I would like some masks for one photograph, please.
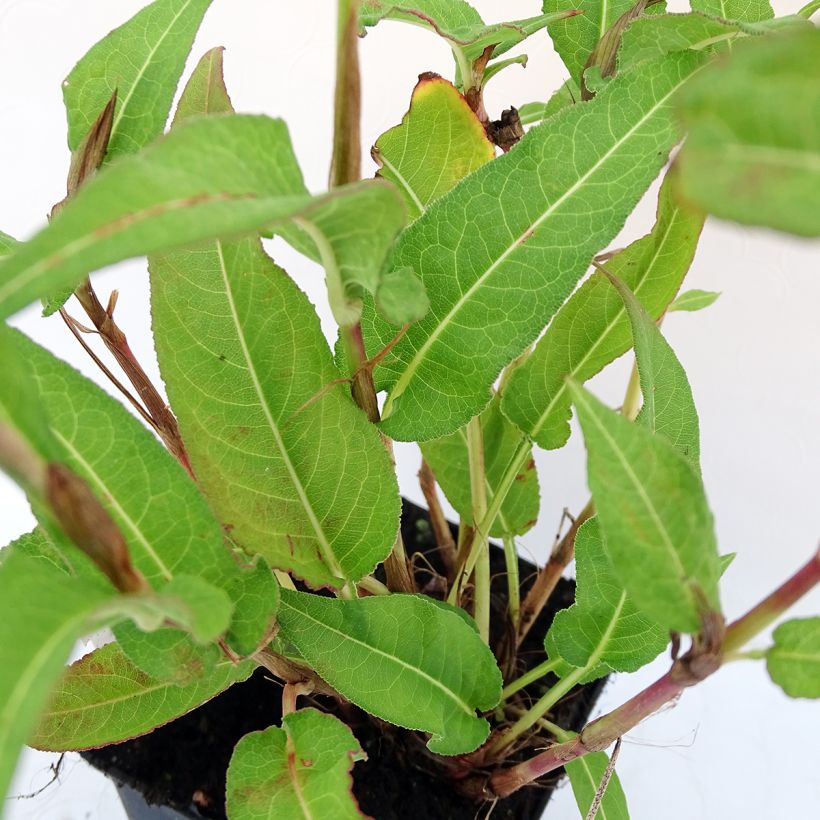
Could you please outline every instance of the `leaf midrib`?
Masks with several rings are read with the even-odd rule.
[[[388,396],[385,408],[402,394],[420,366],[423,359],[429,350],[464,306],[513,252],[570,198],[574,196],[593,175],[663,106],[692,75],[691,73],[677,82],[671,90],[659,100],[615,143],[572,185],[517,237],[508,246],[462,295],[434,329],[419,349],[395,383]]]
[[[73,444],[56,429],[52,427],[52,431],[55,436],[71,455],[82,467],[101,493],[106,497],[111,505],[130,529],[134,538],[138,541],[164,578],[169,581],[175,576],[154,548],[149,540],[136,523],[121,505],[115,493],[109,489],[105,482],[90,463],[86,460]]]
[[[321,628],[341,637],[345,641],[349,641],[404,668],[425,680],[441,691],[471,717],[476,717],[476,710],[472,708],[452,690],[431,676],[422,669],[409,663],[374,646],[366,643],[314,617],[307,612],[292,606],[283,599],[280,605],[288,608],[292,611],[316,624]]]
[[[153,58],[180,18],[195,0],[187,0],[174,17],[148,54],[137,74],[132,85],[127,94],[124,98],[115,117],[112,125],[110,142],[112,141],[117,133],[117,129],[127,110],[128,106],[138,87],[142,81]]]
[[[336,560],[330,543],[315,513],[299,476],[291,459],[262,387],[238,314],[224,256],[223,244],[218,240],[215,244],[225,291],[225,295],[245,363],[260,405],[277,448],[285,465],[292,484],[316,536],[329,569],[344,580],[344,575]]]
[[[587,402],[586,397],[579,393],[575,402],[585,404],[588,416],[621,464],[628,478],[635,488],[662,539],[665,548],[682,579],[689,578],[685,568],[668,532],[655,507],[646,493],[645,489],[615,440],[611,437],[608,431],[600,422],[595,412]]]

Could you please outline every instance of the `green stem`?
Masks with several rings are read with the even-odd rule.
[[[330,173],[330,188],[358,181],[361,176],[361,134],[360,129],[361,107],[361,87],[358,54],[358,0],[338,0],[336,71],[333,150]]]
[[[589,666],[574,669],[546,692],[521,718],[502,734],[497,737],[487,750],[488,755],[496,754],[502,751],[521,735],[527,731],[534,725],[589,672]]]
[[[520,615],[520,586],[518,557],[513,534],[505,534],[503,538],[508,595],[508,615],[514,631],[517,633]]]
[[[481,638],[489,644],[490,602],[490,573],[489,546],[486,536],[474,538],[470,549],[475,555],[468,555],[468,564],[471,560],[475,568],[474,614]],[[475,522],[483,520],[487,507],[486,479],[484,457],[484,448],[480,417],[476,416],[467,424],[467,441],[473,518]]]
[[[640,385],[640,378],[638,370],[637,363],[635,363],[632,369],[625,396],[621,409],[621,414],[631,421],[635,420],[640,410],[642,395]]]
[[[554,670],[559,664],[558,660],[547,659],[543,662],[510,683],[502,690],[502,700],[508,698],[530,684],[542,678]]]

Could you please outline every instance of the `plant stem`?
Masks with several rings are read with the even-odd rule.
[[[361,85],[358,55],[358,16],[359,0],[338,0],[336,71],[333,148],[329,180],[330,187],[336,187],[358,181],[361,176]],[[360,321],[348,326],[340,325],[340,332],[348,355],[355,368],[351,388],[353,399],[372,423],[378,422],[380,417],[374,383],[368,363]],[[390,590],[414,592],[415,586],[407,566],[407,558],[400,532],[390,554],[384,564]]]
[[[422,458],[421,466],[418,474],[419,484],[428,507],[432,528],[438,551],[447,572],[448,580],[452,581],[455,575],[457,560],[456,546],[448,523],[442,509],[436,489],[436,481],[434,473],[427,462]]]
[[[640,385],[640,378],[636,362],[632,368],[625,396],[621,408],[621,414],[631,421],[635,420],[640,410],[642,395]]]
[[[371,575],[363,577],[359,582],[359,586],[361,590],[363,590],[372,595],[386,595],[390,593],[389,588]]]
[[[574,669],[552,687],[508,729],[498,736],[487,748],[487,755],[499,754],[517,738],[527,731],[576,685],[589,671],[589,666]]]
[[[361,141],[360,128],[361,106],[361,86],[358,53],[358,14],[359,0],[338,0],[336,70],[333,149],[329,181],[331,188],[357,181],[361,178]]]
[[[697,684],[718,669],[721,663],[698,665],[698,653],[688,655],[675,662],[669,672],[616,709],[588,724],[578,736],[553,746],[540,754],[515,766],[496,770],[489,779],[489,788],[493,794],[503,798],[525,785],[585,754],[603,750],[667,703],[679,697],[686,687]],[[728,627],[723,638],[722,651],[727,654],[734,653],[746,642],[767,627],[813,587],[820,583],[820,552],[759,604]]]
[[[518,556],[513,535],[505,534],[503,539],[508,595],[508,615],[514,631],[517,633],[520,615],[520,585]]]
[[[502,690],[502,700],[510,697],[514,694],[530,684],[552,672],[559,664],[558,660],[547,659],[543,662],[510,683]]]
[[[581,525],[595,514],[594,504],[591,498],[580,513],[575,517],[570,528],[553,550],[547,563],[537,576],[525,599],[522,609],[522,615],[517,636],[519,644],[524,638],[542,611],[567,566],[574,559],[574,548],[577,532]]]
[[[483,435],[479,416],[475,416],[467,425],[467,439],[473,521],[480,522],[486,513],[487,503]],[[477,553],[473,563],[475,567],[474,588],[474,614],[481,637],[485,642],[489,643],[490,603],[490,566],[488,541],[486,535],[482,538],[474,538],[470,549]]]

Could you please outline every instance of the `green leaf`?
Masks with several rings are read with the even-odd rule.
[[[617,19],[633,7],[635,0],[614,0],[610,2],[601,2],[601,0],[543,0],[543,12],[559,12],[577,8],[582,14],[549,25],[549,32],[556,50],[569,71],[571,79],[579,83],[587,60],[598,42]]]
[[[633,293],[619,279],[612,277],[611,281],[624,301],[632,328],[633,340],[643,402],[637,421],[643,424],[652,432],[662,435],[699,470],[699,421],[690,386],[685,372],[674,352],[661,333],[655,322],[644,309]]]
[[[63,673],[65,661],[76,639],[104,626],[117,624],[129,616],[159,624],[166,613],[178,614],[180,602],[171,600],[170,596],[138,595],[120,595],[102,578],[90,580],[70,577],[49,562],[29,557],[19,550],[13,550],[0,564],[0,794],[5,794],[22,744],[28,739],[56,681]]]
[[[130,257],[155,253],[205,240],[244,234],[267,224],[289,226],[297,218],[333,250],[333,269],[327,273],[339,296],[348,285],[372,285],[391,240],[405,220],[399,194],[389,185],[371,181],[338,189],[322,198],[308,196],[283,122],[264,117],[235,115],[192,119],[135,156],[126,157],[99,172],[70,199],[50,224],[30,241],[19,245],[0,267],[0,314],[6,316],[38,297],[79,281],[88,272]]]
[[[113,589],[100,585],[79,583],[48,566],[16,553],[5,558],[0,566],[0,795],[6,795],[20,749],[28,737],[55,681],[59,678],[68,655],[75,641],[89,629],[96,609],[115,595]]]
[[[796,698],[820,698],[820,617],[790,620],[778,626],[773,633],[774,644],[767,652],[767,669],[773,681],[782,688],[787,695]]]
[[[108,160],[137,151],[163,132],[175,91],[194,38],[211,0],[156,0],[91,48],[74,68],[63,83],[63,92],[67,111],[70,150],[76,149],[116,89],[118,98],[107,154]]]
[[[696,289],[691,289],[679,295],[668,307],[668,312],[679,311],[695,312],[706,308],[710,306],[720,297],[721,293]]]
[[[37,527],[29,533],[25,533],[0,550],[0,564],[12,554],[20,553],[32,560],[43,563],[67,575],[71,576],[75,574],[75,570],[67,556],[59,549],[42,527]]]
[[[233,603],[236,612],[225,639],[230,647],[242,657],[249,657],[269,641],[275,625],[276,614],[279,606],[279,586],[265,560],[258,558],[251,566],[242,570],[226,584],[225,589]]]
[[[142,425],[117,402],[70,367],[17,332],[8,337],[14,344],[14,358],[31,368],[30,382],[36,389],[37,403],[49,420],[43,427],[57,443],[59,458],[85,480],[124,535],[134,565],[156,591],[177,594],[186,591],[172,584],[188,583],[187,603],[206,618],[216,610],[215,598],[201,601],[201,585],[195,595],[191,583],[177,579],[181,575],[193,576],[218,588],[244,574],[224,544],[222,530],[198,489],[171,456]],[[131,632],[133,640],[150,647],[163,639],[158,634],[144,635],[130,625],[123,625],[120,637],[126,640],[125,632]],[[249,598],[246,611],[241,601],[236,602],[235,619],[257,618],[258,606]],[[270,612],[276,612],[276,583],[271,577],[267,594]],[[268,628],[269,614],[260,622],[260,628]],[[225,593],[216,588],[208,594],[224,597]],[[191,643],[187,636],[177,633],[180,642]],[[211,635],[223,631],[210,627],[205,630]]]
[[[378,138],[372,151],[373,159],[380,167],[378,175],[393,182],[399,187],[412,219],[418,217],[430,203],[448,191],[458,182],[478,167],[493,159],[495,152],[482,125],[463,97],[453,85],[436,74],[422,75],[413,92],[410,107],[401,124],[387,131]]]
[[[335,717],[312,708],[305,708],[284,716],[282,728],[274,727],[248,734],[239,741],[233,753],[227,775],[227,810],[233,820],[266,820],[271,817],[294,818],[332,818],[336,820],[359,820],[365,816],[359,810],[352,792],[351,770],[356,761],[366,758],[351,730]]]
[[[388,390],[381,426],[386,434],[397,440],[427,440],[452,433],[484,408],[490,399],[490,388],[502,368],[533,341],[576,284],[593,254],[616,235],[627,215],[660,168],[677,133],[669,101],[698,65],[696,54],[670,56],[650,70],[619,76],[591,103],[570,108],[530,131],[511,152],[480,169],[435,203],[400,236],[394,253],[393,266],[409,265],[419,273],[430,294],[431,309],[425,318],[411,327],[376,370],[377,387]],[[382,349],[396,334],[391,327],[372,319],[366,337],[369,353]],[[591,135],[579,143],[577,133]],[[631,167],[627,183],[622,169]]]
[[[335,366],[312,305],[292,280],[266,256],[257,238],[211,242],[189,250],[153,257],[150,262],[153,326],[160,368],[201,488],[234,540],[249,552],[261,554],[273,567],[291,571],[314,586],[342,586],[367,574],[390,553],[398,528],[400,504],[394,471],[380,437],[353,402]]]
[[[630,326],[623,302],[605,275],[596,271],[570,298],[557,314],[528,359],[513,371],[502,397],[502,411],[541,447],[551,450],[563,446],[569,437],[571,410],[566,378],[583,383],[628,350],[632,341]],[[659,195],[657,219],[652,231],[606,261],[606,267],[630,288],[653,319],[659,318],[678,290],[691,264],[703,223],[703,214],[680,202],[674,195],[674,175],[667,175]]]
[[[748,35],[740,25],[695,12],[684,14],[649,15],[638,19],[631,23],[624,33],[617,57],[620,72],[646,60],[655,59],[663,55],[689,49],[709,49],[730,43],[737,38]]]
[[[150,678],[131,662],[118,644],[112,643],[94,651],[68,667],[53,692],[28,743],[35,748],[47,751],[63,751],[87,749],[118,742],[144,734],[192,710],[237,682],[244,680],[254,671],[251,661],[236,665],[223,657],[212,672],[196,684],[184,687]]]
[[[681,111],[690,133],[680,159],[682,193],[688,198],[718,217],[753,225],[762,225],[805,236],[820,236],[820,110],[816,104],[818,79],[820,75],[820,31],[808,26],[797,31],[743,41],[736,46],[730,59],[713,64],[697,78],[681,97]]]
[[[595,752],[581,757],[567,763],[565,767],[581,816],[586,818],[609,763],[609,758],[605,752]],[[617,774],[613,772],[596,815],[597,820],[629,820],[629,814],[625,795]]]
[[[420,596],[402,595],[380,596],[344,601],[283,590],[279,618],[282,633],[325,681],[362,709],[397,725],[433,734],[427,745],[436,754],[453,755],[470,752],[480,746],[489,734],[489,723],[474,712],[492,709],[500,700],[501,676],[492,654],[475,629],[450,608]]]
[[[17,241],[12,237],[4,232],[0,231],[0,257],[4,256],[12,252],[12,250],[17,246]]]
[[[548,634],[550,652],[556,651],[563,660],[575,667],[598,669],[598,676],[614,671],[633,672],[650,662],[662,652],[668,643],[668,633],[637,609],[614,572],[606,552],[597,517],[588,521],[578,530],[575,549],[577,581],[576,602],[569,608],[561,611],[556,615]]]
[[[398,325],[404,325],[420,320],[428,312],[430,302],[423,284],[419,278],[411,268],[405,267],[382,275],[375,296],[375,306],[379,313],[391,322]]]
[[[719,611],[717,586],[720,570],[712,516],[707,504],[701,480],[692,466],[670,443],[608,409],[580,386],[570,384],[570,395],[577,409],[588,452],[588,476],[608,554],[617,575],[636,606],[666,629],[691,633],[699,631],[705,610]]]
[[[492,54],[497,57],[556,20],[575,12],[571,9],[509,22],[486,25],[474,8],[462,0],[416,0],[396,3],[379,0],[363,0],[360,11],[360,24],[364,27],[372,27],[382,20],[398,20],[421,26],[438,34],[451,45],[462,75],[467,66],[480,57],[488,46],[494,46]]]
[[[717,17],[726,20],[738,20],[752,22],[758,22],[772,18],[774,13],[769,0],[691,0],[691,7],[693,11]]]
[[[225,85],[223,73],[223,61],[224,47],[217,47],[206,52],[196,65],[179,100],[173,122],[174,126],[192,117],[208,114],[213,115],[235,113]]]
[[[467,440],[465,428],[461,428],[449,436],[423,443],[421,447],[423,456],[434,472],[443,492],[463,520],[473,520]],[[506,470],[522,441],[522,433],[501,413],[500,400],[497,395],[480,416],[484,445],[487,499],[490,504]],[[537,518],[539,510],[539,488],[534,462],[530,459],[523,472],[517,476],[505,499],[489,533],[494,536],[522,534],[532,527]]]

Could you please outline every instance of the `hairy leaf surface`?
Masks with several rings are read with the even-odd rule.
[[[772,680],[782,688],[789,697],[820,698],[820,617],[789,620],[778,626],[773,633],[774,646],[767,651],[767,668]]]
[[[434,753],[452,755],[474,751],[487,737],[490,725],[475,713],[495,707],[501,695],[501,675],[490,650],[470,623],[456,610],[420,596],[403,595],[377,596],[346,601],[283,590],[279,619],[283,636],[292,642],[318,674],[353,703],[380,718],[405,727],[432,733],[428,746]]]
[[[267,820],[272,817],[313,819],[356,820],[363,818],[352,792],[351,770],[356,761],[366,758],[351,730],[336,717],[313,708],[305,708],[284,716],[281,728],[275,726],[245,735],[235,748],[227,774],[227,808],[232,820]]]
[[[452,84],[436,75],[422,75],[413,92],[410,107],[401,124],[380,135],[372,151],[373,158],[380,166],[379,175],[394,182],[402,193],[412,219],[418,217],[430,203],[448,191],[471,172],[493,158],[496,153],[482,125],[463,97]]]
[[[596,669],[602,675],[612,671],[633,672],[651,661],[664,650],[668,642],[668,632],[637,609],[614,572],[605,548],[597,517],[587,522],[578,530],[575,549],[577,580],[576,602],[569,608],[561,611],[556,615],[548,634],[549,648],[574,667]]]
[[[689,461],[668,442],[606,407],[581,387],[572,384],[569,391],[577,410],[588,453],[588,477],[607,551],[615,572],[636,606],[666,629],[690,633],[698,631],[705,611],[719,609],[717,587],[720,570],[712,517],[700,478]]]
[[[359,580],[390,552],[398,529],[399,499],[394,471],[379,435],[351,399],[346,384],[331,384],[340,378],[313,307],[291,279],[267,257],[256,237],[219,241],[150,259],[153,327],[161,370],[201,487],[236,542],[251,552],[262,554],[273,566],[293,572],[314,586],[343,586],[347,579]],[[195,87],[190,84],[183,96],[184,103]],[[217,84],[214,94],[226,98]]]
[[[421,447],[424,458],[431,467],[442,490],[459,515],[466,521],[472,520],[473,513],[470,486],[469,461],[466,428],[461,428],[449,436],[423,443]],[[522,433],[501,413],[500,400],[497,395],[482,413],[480,419],[484,445],[486,492],[489,505],[506,470],[522,441]],[[531,459],[512,485],[488,534],[495,536],[522,534],[532,527],[537,518],[539,509],[539,487],[534,463]]]
[[[395,266],[410,265],[428,286],[432,307],[425,318],[412,326],[376,370],[377,386],[388,391],[381,422],[385,433],[399,440],[426,440],[452,433],[484,408],[490,399],[490,387],[502,368],[532,342],[575,285],[593,255],[618,232],[626,216],[659,169],[677,133],[669,101],[699,64],[696,54],[673,55],[649,70],[618,77],[592,102],[567,109],[529,132],[513,150],[477,171],[435,203],[399,237],[393,261]],[[366,339],[373,354],[393,338],[392,329],[376,321]]]
[[[630,325],[623,302],[605,275],[597,271],[575,292],[557,314],[527,360],[513,371],[502,397],[502,411],[541,447],[551,450],[563,446],[569,437],[571,410],[567,379],[583,383],[628,350],[632,342]],[[679,202],[673,193],[674,177],[668,174],[659,194],[657,218],[652,231],[606,261],[605,266],[631,289],[653,319],[659,318],[678,290],[691,264],[703,223],[703,214]]]
[[[211,0],[156,0],[93,46],[72,70],[62,85],[68,120],[68,142],[71,150],[76,149],[116,89],[118,97],[107,154],[109,160],[124,154],[134,153],[163,132],[175,92],[194,38]]]
[[[171,682],[152,679],[131,662],[118,644],[112,643],[94,651],[69,666],[56,686],[33,734],[27,742],[35,748],[48,751],[61,751],[94,748],[144,734],[192,710],[235,683],[246,679],[255,667],[250,661],[237,665],[223,657],[209,674],[194,685],[178,686]]]
[[[817,88],[820,81],[820,32],[810,26],[803,30],[738,42],[730,59],[716,63],[703,72],[681,98],[681,110],[690,133],[681,156],[681,184],[684,195],[717,216],[750,225],[762,225],[805,236],[820,236],[820,107],[817,103]]]

